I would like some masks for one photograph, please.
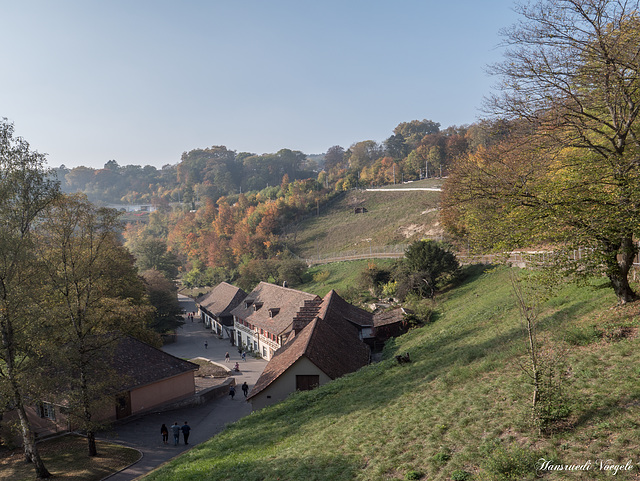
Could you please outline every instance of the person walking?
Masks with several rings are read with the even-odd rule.
[[[206,340],[204,343],[205,349],[208,349],[208,343]]]
[[[242,351],[242,360],[245,361],[246,361],[246,352],[244,351]]]
[[[188,424],[186,420],[181,428],[183,434],[184,442],[185,445],[188,445],[188,440],[191,428]]]
[[[163,423],[161,427],[161,431],[162,439],[164,444],[168,444],[168,438],[169,434],[167,426],[164,424]]]
[[[179,440],[181,429],[177,421],[171,427],[172,432],[174,439],[174,446],[176,446],[179,444]]]
[[[242,384],[241,388],[243,392],[245,398],[247,397],[249,388],[247,383],[246,381]]]
[[[232,385],[231,384],[229,391],[229,395],[230,395],[232,400],[234,399],[235,393],[235,387]]]
[[[226,363],[230,362],[230,357],[229,352],[226,352],[225,355],[225,362],[228,362]]]

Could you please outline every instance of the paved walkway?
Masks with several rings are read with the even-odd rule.
[[[250,404],[246,402],[239,386],[246,381],[250,387],[254,385],[266,364],[265,360],[248,357],[244,363],[236,348],[230,344],[228,339],[220,340],[204,327],[199,318],[195,318],[193,323],[188,321],[178,331],[177,342],[163,347],[164,351],[178,357],[190,359],[197,357],[203,357],[224,365],[226,351],[230,354],[229,368],[239,361],[241,372],[234,374],[238,388],[234,401],[228,396],[201,406],[179,409],[167,412],[146,414],[112,426],[109,431],[101,433],[99,438],[115,442],[138,449],[144,455],[140,461],[121,472],[109,477],[109,481],[129,481],[145,474],[165,462],[194,446],[207,440],[222,430],[225,426],[251,413]],[[160,433],[160,426],[164,423],[169,427],[177,421],[181,426],[186,420],[192,428],[188,446],[183,445],[182,437],[180,446],[174,446],[171,433],[168,446],[163,444]],[[190,299],[181,297],[181,301],[187,313],[195,311],[195,307]],[[205,340],[208,345],[205,349]]]

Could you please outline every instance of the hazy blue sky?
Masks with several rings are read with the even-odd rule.
[[[239,152],[268,153],[287,148],[311,154],[324,152],[333,145],[348,146],[360,140],[384,141],[399,122],[427,118],[446,126],[472,123],[480,116],[479,107],[495,81],[483,73],[486,65],[501,59],[499,30],[515,22],[512,0],[361,0],[291,0],[173,0],[0,0],[0,30],[4,39],[0,77],[0,116],[13,121],[17,135],[24,137],[36,150],[47,153],[50,165],[100,167],[113,158],[120,164],[161,165],[178,163],[183,151],[220,144]]]

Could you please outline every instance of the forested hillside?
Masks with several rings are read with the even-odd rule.
[[[153,167],[119,166],[116,161],[109,161],[103,169],[95,170],[82,167],[69,170],[62,167],[56,171],[64,189],[84,191],[93,200],[103,202],[146,202],[155,205],[154,213],[127,216],[126,245],[138,259],[150,259],[154,256],[165,256],[165,262],[142,262],[142,269],[167,262],[178,265],[183,283],[188,286],[207,286],[222,281],[239,281],[246,287],[260,280],[286,278],[293,286],[300,281],[304,266],[295,258],[364,246],[399,244],[421,237],[441,237],[437,214],[437,192],[390,193],[364,193],[353,188],[398,184],[423,178],[428,186],[441,186],[440,175],[445,175],[454,159],[471,149],[495,141],[495,134],[489,135],[489,123],[466,127],[451,127],[441,131],[436,122],[424,120],[401,123],[381,145],[373,141],[356,142],[346,150],[339,146],[330,147],[325,155],[309,157],[300,152],[283,149],[275,154],[236,153],[223,146],[192,150],[183,154],[180,163],[157,170]],[[357,206],[367,209],[367,215],[357,217],[352,214]]]

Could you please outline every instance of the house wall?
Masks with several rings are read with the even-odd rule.
[[[177,376],[136,389],[131,390],[131,410],[132,414],[142,412],[157,406],[178,400],[195,394],[195,381],[193,372],[188,372]]]
[[[62,413],[60,406],[55,405],[55,420],[40,417],[37,408],[31,405],[26,405],[25,410],[33,432],[37,440],[41,438],[68,431],[70,427],[67,415]],[[0,426],[0,444],[11,447],[22,445],[22,438],[18,429],[19,419],[16,409],[3,414]]]
[[[131,391],[131,413],[134,414],[148,410],[158,406],[186,398],[195,394],[195,381],[193,372],[189,372],[146,386]],[[25,408],[33,430],[37,438],[45,437],[75,429],[79,426],[70,425],[68,417],[60,406],[55,405],[55,421],[47,418],[41,418],[36,407],[30,405]],[[22,444],[22,438],[8,427],[17,423],[18,418],[16,410],[4,413],[0,427],[0,439],[5,443]],[[93,417],[94,421],[109,420],[116,420],[115,404],[110,401],[101,408],[96,408]]]
[[[290,394],[296,390],[296,375],[319,375],[319,384],[323,385],[332,380],[327,375],[318,368],[306,357],[302,357],[281,375],[269,386],[250,400],[253,410],[257,410],[272,404],[282,401]]]
[[[256,352],[266,360],[269,361],[273,356],[276,350],[282,347],[280,343],[272,340],[261,334],[258,328],[252,330],[241,324],[235,318],[234,322],[235,340],[238,346],[247,346],[247,348]]]

